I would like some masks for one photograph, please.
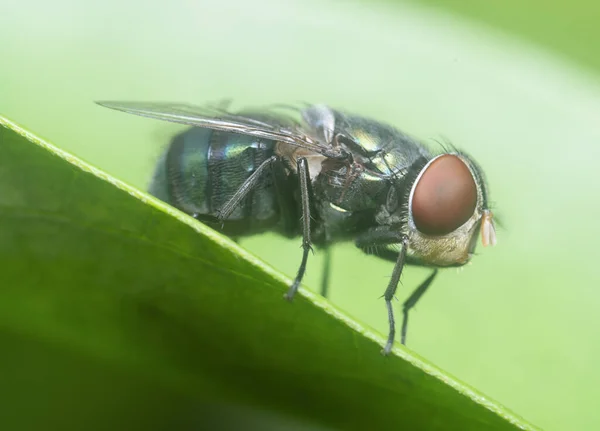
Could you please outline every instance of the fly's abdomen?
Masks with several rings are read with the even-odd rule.
[[[167,150],[160,159],[150,186],[150,193],[183,211],[207,222],[215,221],[219,211],[258,167],[274,153],[275,142],[239,134],[230,133],[201,128],[193,128],[176,136]],[[257,185],[250,193],[235,209],[225,222],[225,229],[229,227],[241,234],[254,232],[278,222],[279,213],[271,172],[267,169]]]

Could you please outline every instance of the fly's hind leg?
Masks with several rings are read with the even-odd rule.
[[[258,168],[250,175],[228,201],[219,210],[217,215],[219,222],[223,223],[233,212],[236,208],[243,200],[256,186],[265,172],[278,158],[277,156],[272,156],[260,164]]]

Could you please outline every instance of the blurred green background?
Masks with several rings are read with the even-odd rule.
[[[87,3],[73,1],[3,0],[0,21],[0,113],[134,186],[145,188],[156,157],[179,127],[109,111],[91,104],[97,99],[164,100],[200,103],[231,97],[240,105],[300,101],[323,102],[385,121],[425,140],[435,148],[435,140],[444,137],[473,154],[486,171],[492,199],[506,229],[498,231],[498,247],[482,250],[468,268],[445,271],[411,316],[408,347],[547,430],[599,429],[600,372],[595,364],[600,354],[600,295],[595,240],[600,234],[595,163],[600,141],[600,69],[598,5],[579,0],[554,5],[536,0],[523,5],[515,0],[499,3],[462,0],[365,3],[311,0],[234,2],[180,0],[158,6],[143,1]],[[349,243],[334,248],[331,301],[352,315],[385,333],[387,323],[382,294],[392,270],[391,265],[363,255]],[[288,275],[294,275],[300,256],[299,243],[267,235],[242,241],[242,245]],[[406,271],[398,296],[401,301],[428,273],[417,268]],[[306,285],[317,287],[321,268],[319,256],[311,258]]]

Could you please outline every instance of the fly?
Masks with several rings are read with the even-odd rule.
[[[336,110],[324,105],[311,105],[286,110],[273,108],[232,113],[223,107],[202,107],[172,103],[98,102],[102,106],[146,117],[188,125],[192,128],[176,136],[159,161],[150,186],[150,193],[201,221],[233,237],[255,234],[264,231],[275,231],[289,237],[302,237],[302,257],[296,276],[285,297],[291,301],[301,284],[313,244],[324,249],[327,262],[321,292],[327,294],[330,255],[329,244],[352,240],[362,251],[395,263],[392,274],[384,294],[389,323],[389,334],[382,353],[389,354],[397,334],[392,303],[405,264],[432,268],[432,274],[419,285],[404,303],[400,342],[405,345],[409,313],[432,283],[440,268],[463,266],[471,260],[479,235],[484,247],[497,243],[493,215],[489,208],[487,187],[482,170],[470,156],[456,149],[435,154],[415,139],[388,125],[363,117]]]

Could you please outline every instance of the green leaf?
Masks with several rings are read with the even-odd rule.
[[[308,424],[347,429],[507,430],[536,428],[399,345],[388,358],[380,354],[383,337],[342,313],[321,297],[303,288],[292,304],[282,299],[290,281],[224,237],[200,223],[36,137],[6,119],[0,120],[0,339],[5,348],[1,360],[0,395],[11,407],[10,420],[16,424],[56,429],[113,426],[146,429],[180,428],[217,421],[222,430],[231,418],[246,422],[256,415],[248,406],[266,412],[256,423]]]

